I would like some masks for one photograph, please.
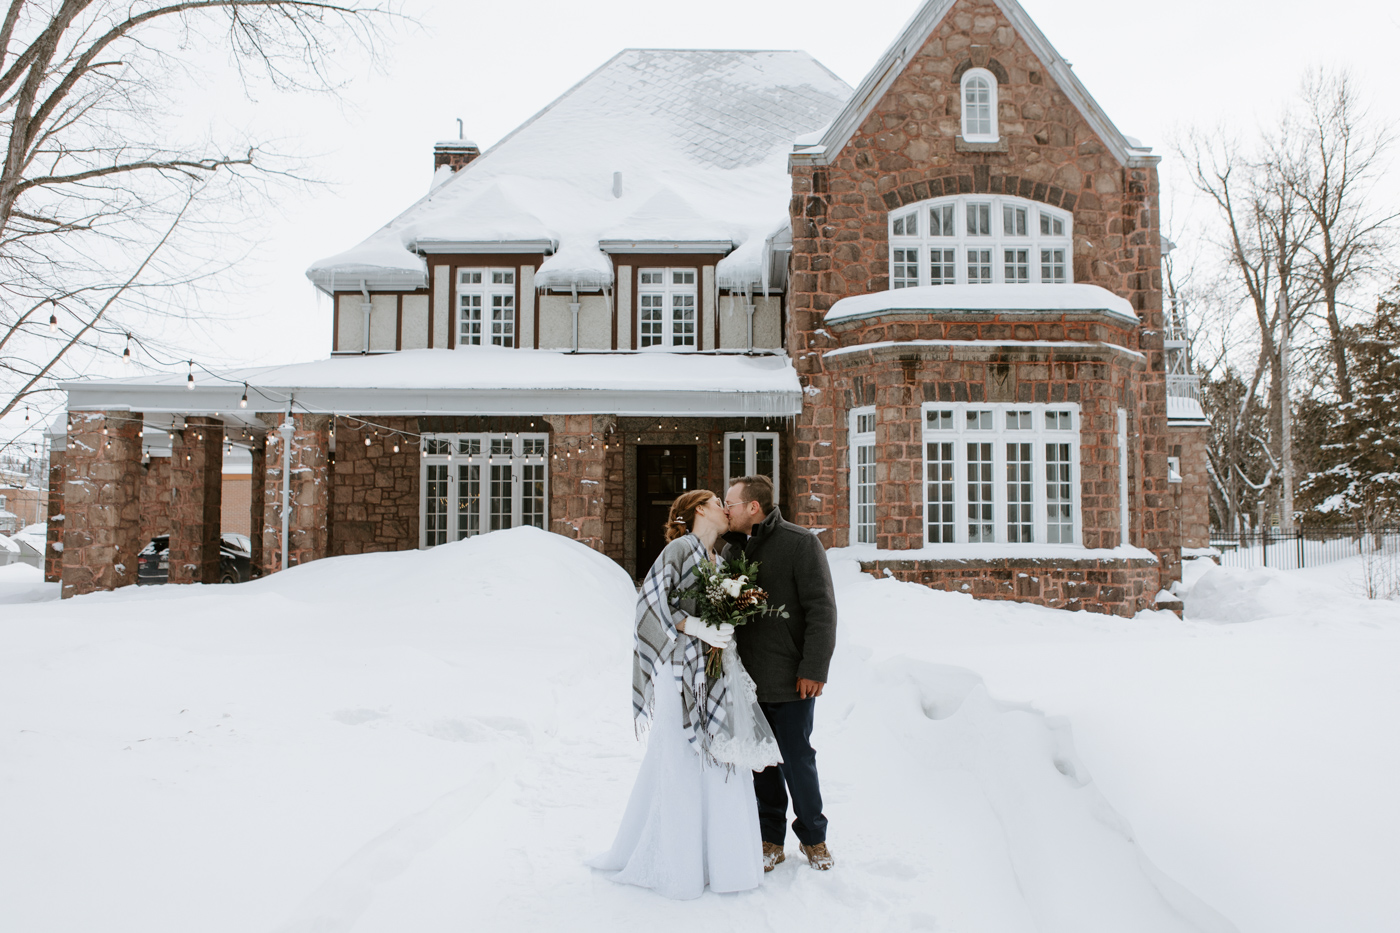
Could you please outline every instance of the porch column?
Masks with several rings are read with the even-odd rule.
[[[44,562],[44,582],[49,583],[61,583],[62,575],[63,531],[65,518],[64,511],[64,451],[51,448],[49,456],[48,481],[48,513]]]
[[[223,422],[212,418],[190,417],[185,420],[184,430],[176,433],[170,464],[172,484],[171,495],[169,557],[169,583],[219,583],[220,556]]]
[[[549,471],[550,495],[550,530],[578,541],[600,552],[605,550],[605,490],[608,431],[616,422],[616,415],[571,415],[545,417],[551,427]]]
[[[292,416],[289,525],[288,530],[289,567],[328,556],[328,526],[330,493],[329,456],[329,416],[297,414]],[[263,531],[263,569],[271,574],[281,568],[284,441],[279,427],[283,420],[282,415],[263,415],[262,419],[270,425],[265,452],[266,476],[262,525]]]
[[[117,411],[71,411],[64,460],[62,582],[62,598],[129,585],[136,582],[138,553],[145,544],[141,539],[140,506],[142,413]]]
[[[264,551],[263,532],[265,505],[266,471],[266,445],[261,442],[256,442],[251,445],[250,513],[249,536],[251,547],[250,567],[259,572],[263,567],[263,557]]]

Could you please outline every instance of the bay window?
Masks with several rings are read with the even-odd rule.
[[[924,420],[926,544],[1044,544],[1073,545],[1079,543],[1078,464],[1078,406],[1074,404],[929,404],[923,407]]]
[[[1069,213],[1018,197],[990,195],[962,195],[925,201],[890,215],[890,288],[904,288],[922,285],[1070,283],[1072,220]]]
[[[544,529],[547,518],[547,434],[438,434],[424,436],[421,470],[421,546],[429,547],[523,524]]]

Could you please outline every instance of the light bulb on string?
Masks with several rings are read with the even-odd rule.
[[[241,409],[246,409],[248,405],[248,386],[246,382],[244,384],[242,396],[239,404]]]
[[[371,438],[367,434],[364,438],[364,446],[368,447],[371,446]]]
[[[195,383],[193,375],[193,363],[191,359],[188,363],[189,369],[187,380],[187,389],[192,391],[195,387]]]
[[[393,453],[398,454],[400,451],[400,444],[396,441],[393,446]]]
[[[51,313],[49,321],[49,330],[51,334],[56,334],[58,327],[58,321],[55,313]]]
[[[131,345],[131,336],[129,332],[126,336],[126,346],[123,355],[123,364],[128,365],[132,362]]]

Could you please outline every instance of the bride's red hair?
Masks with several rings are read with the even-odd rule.
[[[696,489],[682,494],[673,501],[665,528],[665,538],[668,543],[692,531],[694,527],[695,515],[697,509],[711,500],[716,494],[708,490]]]

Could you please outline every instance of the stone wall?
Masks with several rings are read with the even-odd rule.
[[[1208,454],[1207,447],[1209,442],[1208,427],[1200,426],[1173,426],[1170,430],[1171,455],[1180,458],[1181,483],[1172,485],[1174,512],[1177,517],[1181,548],[1204,548],[1209,546],[1210,536]]]
[[[800,460],[793,470],[790,518],[806,526],[844,531],[849,522],[844,447],[838,444],[852,395],[893,410],[916,405],[925,392],[952,400],[988,391],[989,382],[1013,380],[1018,388],[1005,401],[1021,400],[1020,383],[1034,384],[1026,401],[1081,379],[1080,367],[1107,386],[1086,415],[1091,434],[1107,440],[1109,408],[1124,407],[1129,414],[1130,541],[1157,554],[1164,584],[1179,575],[1176,522],[1168,485],[1156,167],[1122,165],[1079,113],[998,8],[986,0],[957,0],[922,48],[913,55],[848,143],[825,165],[799,164],[793,167],[791,290],[786,342],[808,394],[794,434]],[[1080,331],[1066,320],[1022,332],[1013,319],[989,319],[974,328],[943,315],[895,316],[845,331],[824,322],[824,314],[839,299],[888,289],[888,212],[930,198],[964,193],[1011,194],[1054,206],[1073,214],[1073,280],[1106,288],[1128,300],[1142,321],[1139,327],[1099,323]],[[1058,373],[1042,369],[1054,361],[1018,359],[1012,350],[974,360],[911,353],[913,360],[858,373],[847,358],[825,358],[828,350],[881,339],[1087,339],[1111,342],[1142,355],[1140,363],[1104,374],[1105,362],[1086,360]],[[1001,145],[970,151],[960,144],[959,74],[971,65],[997,72]],[[1101,540],[1117,527],[1116,438],[1111,481],[1097,477],[1084,487],[1085,527],[1098,529]],[[904,492],[889,490],[891,510],[907,508],[904,527],[889,525],[890,542],[916,540],[907,525],[914,514],[912,473]],[[1105,475],[1107,444],[1095,444],[1085,461]],[[887,464],[894,471],[912,470],[918,458],[912,452]],[[896,433],[882,442],[888,446],[914,443]],[[824,544],[841,543],[844,535],[825,534]]]
[[[906,582],[918,583],[937,589],[965,593],[979,599],[1000,599],[1027,602],[1049,607],[1131,617],[1141,610],[1153,609],[1160,571],[1155,561],[1147,559],[1094,559],[1072,560],[1052,559],[912,560],[876,560],[859,562],[862,570],[876,577],[887,576]]]
[[[549,471],[550,506],[549,511],[549,530],[581,542],[598,551],[606,551],[606,490],[609,435],[617,420],[612,416],[585,415],[545,417],[551,429]]]
[[[337,419],[335,460],[332,470],[332,555],[416,549],[419,543],[420,450],[417,443],[345,418]],[[374,423],[412,435],[418,434],[418,418],[373,417]]]
[[[62,581],[62,598],[134,584],[137,576],[137,556],[142,547],[140,502],[142,414],[117,411],[70,411],[64,463]]]
[[[142,535],[143,541],[148,542],[157,535],[169,534],[173,487],[171,477],[171,457],[150,457],[144,465],[140,491]]]

